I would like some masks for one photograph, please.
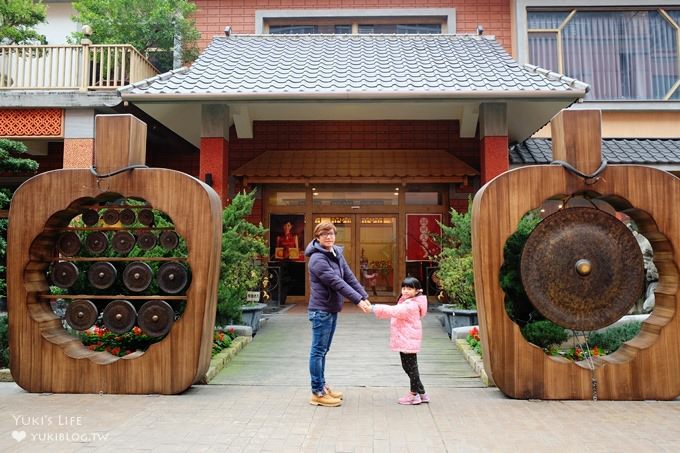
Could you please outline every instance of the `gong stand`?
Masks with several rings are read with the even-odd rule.
[[[27,181],[16,191],[11,204],[8,237],[8,305],[11,372],[16,383],[29,392],[164,394],[178,394],[206,375],[211,355],[221,243],[221,202],[218,195],[200,180],[175,170],[147,168],[145,164],[146,125],[130,115],[110,115],[96,117],[95,164],[92,169],[66,169],[40,174]],[[108,352],[91,351],[75,336],[67,332],[49,304],[56,298],[67,299],[66,321],[73,330],[84,331],[99,320],[111,332],[124,335],[137,325],[146,335],[161,340],[147,349],[119,357]],[[144,251],[158,244],[169,250],[177,247],[180,237],[186,241],[187,256],[166,258],[127,256],[136,243]],[[153,209],[165,213],[175,223],[173,228],[155,227]],[[68,289],[67,295],[50,295],[49,284]],[[144,200],[146,205],[116,205],[117,200]],[[72,227],[72,220],[79,215],[85,227]],[[80,272],[75,263],[89,264],[87,272]],[[181,318],[175,319],[180,304],[185,307]],[[113,251],[112,256],[103,256],[110,247]],[[154,287],[160,287],[160,293],[150,292]],[[151,265],[163,271],[155,274]],[[79,235],[87,235],[83,245]]]
[[[506,172],[482,187],[473,200],[472,227],[475,286],[486,372],[498,388],[510,397],[543,399],[670,400],[680,395],[680,317],[675,316],[680,300],[676,262],[680,262],[680,225],[674,208],[680,205],[680,180],[666,172],[642,166],[608,165],[601,158],[600,111],[562,111],[551,122],[554,164],[524,167]],[[644,266],[639,246],[627,227],[614,216],[614,209],[629,215],[652,244],[655,264],[659,270],[659,284],[655,292],[656,306],[642,326],[640,333],[611,354],[596,358],[578,362],[546,355],[542,349],[526,341],[505,310],[505,295],[500,286],[500,269],[503,262],[503,248],[509,236],[514,233],[523,215],[551,199],[561,199],[561,203],[546,203],[549,213],[526,240],[520,267],[523,285],[532,304],[548,319],[563,327],[579,331],[593,330],[610,325],[627,312],[641,294],[644,283]]]

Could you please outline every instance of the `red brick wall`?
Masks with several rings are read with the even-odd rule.
[[[500,44],[504,46],[508,52],[512,54],[511,27],[511,6],[509,0],[369,0],[361,1],[303,0],[196,0],[197,10],[195,16],[197,27],[202,36],[199,45],[201,49],[205,48],[216,34],[222,36],[225,26],[230,25],[234,33],[243,34],[255,34],[255,11],[260,10],[293,9],[343,9],[410,8],[455,8],[456,33],[462,34],[475,33],[478,25],[482,25],[486,35],[495,35]]]
[[[233,126],[230,131],[230,155],[229,168],[235,170],[264,151],[279,150],[378,149],[412,149],[416,150],[439,149],[447,150],[479,171],[479,143],[477,139],[460,139],[458,121],[393,121],[379,120],[377,121],[263,121],[254,123],[254,139],[238,139]]]

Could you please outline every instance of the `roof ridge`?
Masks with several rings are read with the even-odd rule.
[[[524,67],[530,71],[537,74],[542,76],[547,79],[550,80],[560,81],[574,88],[580,89],[584,89],[586,93],[590,91],[590,85],[577,79],[569,77],[563,74],[559,73],[527,63],[524,63]]]
[[[350,34],[318,33],[300,34],[236,34],[232,33],[228,36],[220,35],[214,35],[212,39],[220,39],[225,40],[237,38],[254,38],[277,39],[303,39],[301,38],[334,37],[340,39],[374,39],[382,37],[399,37],[425,39],[461,37],[465,37],[490,40],[496,40],[495,35],[480,35],[476,33],[429,33],[417,34],[395,33]]]
[[[150,78],[137,82],[123,86],[117,89],[117,92],[120,93],[131,90],[135,88],[139,88],[146,87],[150,86],[153,82],[158,81],[164,81],[170,79],[173,75],[188,72],[191,68],[188,66],[184,66],[179,68],[173,69],[164,73],[159,74]]]

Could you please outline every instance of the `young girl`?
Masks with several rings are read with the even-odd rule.
[[[390,346],[392,351],[399,352],[403,368],[410,380],[410,392],[398,400],[399,404],[408,405],[417,405],[421,403],[429,403],[429,397],[425,391],[419,375],[416,353],[420,351],[422,336],[421,318],[425,316],[427,309],[427,298],[423,295],[420,282],[415,277],[406,277],[401,284],[401,296],[397,304],[393,306],[376,304],[371,306],[371,311],[373,311],[377,318],[390,319]]]

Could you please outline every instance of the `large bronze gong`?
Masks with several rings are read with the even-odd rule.
[[[560,210],[544,219],[533,231],[525,244],[521,259],[521,277],[527,295],[536,309],[548,319],[563,327],[578,330],[593,330],[610,325],[628,312],[641,295],[644,287],[644,267],[642,254],[636,239],[626,225],[611,215],[597,209],[577,207]]]

